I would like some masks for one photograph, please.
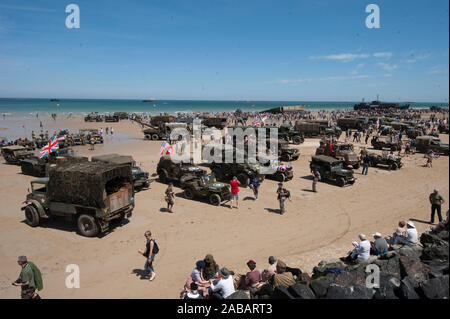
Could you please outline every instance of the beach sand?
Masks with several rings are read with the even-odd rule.
[[[177,298],[196,262],[211,253],[220,267],[226,267],[238,273],[247,273],[246,261],[253,258],[261,272],[267,265],[267,258],[272,255],[283,260],[291,267],[298,267],[309,273],[319,261],[343,256],[352,248],[351,242],[356,240],[359,232],[370,236],[377,231],[390,236],[400,220],[414,219],[419,232],[425,231],[430,225],[419,221],[430,221],[429,195],[434,188],[439,188],[446,201],[442,213],[448,209],[449,191],[449,159],[445,155],[433,161],[433,168],[426,168],[422,153],[403,158],[404,168],[390,172],[382,168],[369,168],[368,176],[360,176],[361,169],[354,172],[357,180],[354,186],[341,188],[331,184],[318,183],[318,193],[311,193],[312,181],[310,177],[309,161],[319,143],[319,139],[308,139],[299,147],[301,154],[300,159],[292,163],[294,168],[294,179],[285,184],[292,194],[292,201],[286,201],[287,213],[279,216],[276,195],[277,181],[266,180],[262,183],[258,200],[253,202],[251,189],[240,189],[240,209],[212,206],[205,202],[183,199],[181,189],[175,187],[176,197],[173,215],[165,212],[164,191],[167,187],[157,181],[152,182],[150,189],[136,194],[136,206],[128,224],[115,228],[103,238],[86,238],[76,234],[75,226],[62,219],[55,219],[33,229],[24,223],[24,215],[20,208],[26,196],[29,183],[34,177],[22,175],[18,166],[0,164],[0,298],[20,298],[20,289],[11,285],[20,272],[16,256],[25,255],[42,270],[44,281],[44,290],[38,293],[44,298]],[[105,137],[105,145],[96,145],[94,152],[88,146],[74,147],[77,155],[88,156],[115,152],[132,155],[138,164],[151,175],[155,173],[161,141],[145,141],[138,124],[126,120],[118,123],[107,123],[117,134]],[[161,249],[154,262],[156,278],[153,282],[139,279],[145,260],[137,251],[145,248],[145,230],[151,230]],[[105,127],[105,123],[86,123],[80,118],[58,120],[44,119],[44,127],[51,132],[57,128],[79,129],[88,127],[95,128]],[[80,266],[80,288],[68,289],[65,284],[67,267],[70,263]],[[441,135],[441,141],[448,143],[449,135]],[[39,127],[39,119],[32,123],[32,127]]]

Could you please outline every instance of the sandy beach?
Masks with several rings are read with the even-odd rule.
[[[444,216],[449,202],[449,159],[445,155],[433,161],[433,168],[424,168],[425,160],[423,153],[403,157],[404,168],[391,172],[382,168],[370,168],[367,176],[361,176],[361,169],[355,171],[356,182],[354,186],[341,188],[331,184],[318,183],[318,193],[312,193],[309,161],[319,143],[319,139],[308,139],[298,147],[301,155],[298,161],[292,162],[294,169],[294,179],[285,184],[292,194],[291,201],[287,201],[287,213],[279,216],[276,195],[277,181],[266,180],[262,183],[258,200],[253,202],[251,189],[240,189],[240,209],[231,209],[226,206],[216,207],[204,202],[183,198],[181,189],[175,187],[176,195],[174,214],[165,213],[164,191],[167,185],[159,183],[155,174],[161,141],[144,141],[139,124],[126,120],[108,125],[114,129],[114,136],[106,135],[104,145],[96,145],[94,151],[88,150],[88,146],[73,147],[77,155],[88,156],[112,153],[132,155],[141,168],[149,172],[153,181],[149,189],[135,194],[136,205],[128,224],[115,228],[103,238],[85,238],[77,234],[75,226],[57,218],[35,228],[25,225],[21,204],[25,199],[30,182],[34,177],[22,175],[19,166],[0,164],[0,298],[20,298],[20,289],[11,285],[21,271],[16,261],[18,255],[25,255],[40,267],[44,280],[44,290],[39,293],[44,298],[177,298],[196,261],[212,253],[220,267],[227,267],[237,273],[246,273],[246,261],[253,258],[261,272],[267,265],[267,258],[272,255],[285,261],[287,265],[311,273],[313,267],[322,260],[344,256],[360,232],[370,236],[377,231],[390,236],[400,220],[414,219],[419,232],[429,229],[430,207],[428,196],[437,187],[446,201],[442,209]],[[139,279],[145,259],[136,252],[145,248],[145,230],[151,230],[161,250],[154,261],[156,278],[153,282]],[[39,127],[40,120],[51,133],[58,128],[68,128],[75,131],[81,128],[104,128],[106,123],[86,123],[80,118],[50,120],[51,119],[32,119],[31,127]],[[70,263],[80,266],[81,286],[78,290],[65,288],[66,268]],[[443,143],[449,143],[449,135],[440,134]],[[360,143],[355,143],[355,151],[359,154]],[[18,122],[10,125],[20,127]]]

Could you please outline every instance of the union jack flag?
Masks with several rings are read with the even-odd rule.
[[[59,149],[58,140],[56,136],[55,136],[43,147],[41,149],[39,154],[39,158],[42,158],[46,156],[50,153],[55,151]]]

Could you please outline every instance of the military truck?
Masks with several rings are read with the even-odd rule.
[[[92,112],[85,116],[84,121],[87,122],[102,122],[103,120],[102,116],[97,112]]]
[[[329,136],[330,135],[334,136],[339,138],[342,132],[340,128],[336,126],[328,127],[328,121],[313,121],[297,120],[295,123],[294,131],[298,135],[305,137],[319,137],[325,135]]]
[[[159,179],[162,183],[167,183],[171,181],[180,183],[182,186],[184,179],[194,176],[200,177],[206,175],[206,171],[194,165],[187,163],[176,163],[172,161],[170,155],[166,155],[161,157],[158,163],[157,168],[157,172]]]
[[[385,166],[390,166],[391,164],[391,170],[396,170],[402,167],[403,165],[402,160],[401,162],[401,157],[397,156],[395,156],[395,160],[390,160],[388,157],[388,153],[387,151],[383,151],[382,155],[381,155],[374,153],[368,153],[368,154],[370,158],[370,164],[372,167],[376,167],[380,165]]]
[[[396,143],[389,138],[385,137],[381,137],[375,136],[371,139],[371,145],[372,145],[374,149],[380,150],[385,149],[389,149],[393,151],[397,151],[399,147],[398,143]]]
[[[129,165],[131,169],[133,180],[133,184],[134,190],[138,191],[150,186],[149,173],[144,171],[137,165],[132,156],[123,155],[115,154],[105,154],[91,157],[91,162],[101,162],[120,165]]]
[[[423,131],[423,128],[418,126],[416,127],[409,126],[406,131],[406,134],[409,139],[415,139],[419,136],[421,136],[425,135]]]
[[[71,221],[76,221],[79,233],[84,236],[91,237],[107,231],[113,221],[123,221],[127,218],[131,217],[134,206],[132,179],[131,172],[128,165],[118,165],[95,162],[81,162],[57,166],[50,169],[49,176],[31,181],[31,188],[21,209],[25,212],[26,223],[30,226],[35,227],[45,220],[53,216],[62,216]]]
[[[107,122],[119,122],[120,118],[118,115],[113,115],[107,114],[109,115],[105,115],[104,121]]]
[[[270,139],[266,140],[266,149],[269,150],[270,144],[273,143],[277,143],[278,145],[278,156],[279,160],[288,162],[298,160],[300,154],[299,150],[293,147],[289,146],[287,142],[283,140],[279,139],[277,140]]]
[[[34,151],[33,153],[34,148],[30,147],[26,147],[15,145],[11,146],[8,146],[1,148],[1,153],[6,162],[6,163],[11,164],[19,165],[20,161],[21,160],[27,158],[28,158],[34,155]]]
[[[62,150],[58,150],[41,159],[37,156],[33,156],[20,160],[20,163],[22,174],[37,177],[43,177],[48,176],[49,169],[54,166],[69,163],[88,161],[88,157],[82,157],[74,156],[73,150],[69,149]]]
[[[440,124],[439,123],[438,128],[439,133],[444,134],[449,134],[449,124]]]
[[[279,128],[279,136],[289,142],[291,142],[296,145],[299,145],[304,142],[305,137],[303,133],[295,130],[295,128],[287,124],[282,124]]]
[[[449,144],[442,143],[439,138],[431,136],[420,136],[416,138],[417,143],[416,148],[416,152],[424,153],[428,153],[432,151],[437,154],[448,155],[449,155]]]
[[[127,112],[114,112],[114,114],[112,115],[119,117],[120,120],[127,119],[129,118],[129,116]]]
[[[207,117],[205,116],[200,119],[202,120],[201,124],[207,127],[214,127],[218,129],[222,129],[226,127],[228,118],[226,117],[217,117],[209,116]]]
[[[344,169],[342,160],[339,160],[329,156],[321,155],[312,156],[310,164],[311,171],[316,170],[320,173],[321,181],[330,181],[334,182],[339,186],[343,187],[347,185],[352,185],[355,183],[356,179],[353,174],[353,171],[348,169]]]
[[[326,139],[322,139],[320,142],[320,146],[316,149],[315,155],[323,155],[330,156],[343,161],[345,167],[351,166],[355,169],[358,169],[360,166],[360,159],[354,151],[353,144],[349,143],[345,143],[337,142],[332,143],[331,149],[329,145],[330,142]]]
[[[368,128],[369,126],[369,119],[367,118],[341,118],[337,120],[337,125],[342,131],[346,131],[350,129],[361,131]]]
[[[85,143],[85,144],[89,144],[91,138],[94,138],[95,142],[95,144],[103,144],[104,142],[103,136],[99,133],[98,129],[80,129],[79,132],[80,135],[83,136]]]
[[[189,199],[200,198],[207,198],[212,205],[218,206],[224,201],[230,200],[231,194],[229,185],[219,182],[217,182],[215,177],[213,174],[203,175],[204,176],[189,175],[184,178],[181,186],[184,190],[184,194],[185,198]]]

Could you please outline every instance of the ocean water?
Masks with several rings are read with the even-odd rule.
[[[305,105],[307,110],[351,109],[355,103],[360,103],[355,101],[347,102],[287,101],[222,101],[190,100],[157,100],[153,102],[142,102],[142,100],[121,100],[95,99],[61,99],[58,101],[50,101],[50,99],[0,99],[0,114],[4,114],[8,117],[25,117],[36,116],[36,112],[41,116],[48,116],[54,112],[61,116],[69,115],[71,113],[75,116],[85,115],[91,112],[98,112],[102,114],[117,112],[130,112],[156,114],[165,113],[174,114],[178,112],[210,112],[233,111],[239,108],[244,111],[260,111],[280,106],[297,105]],[[448,107],[449,103],[410,103],[412,108],[424,108],[434,105]]]

